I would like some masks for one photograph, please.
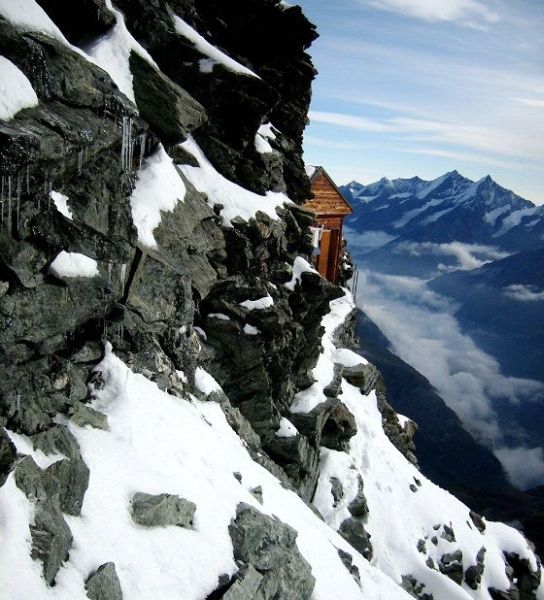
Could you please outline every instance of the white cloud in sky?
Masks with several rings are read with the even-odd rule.
[[[524,98],[515,98],[516,101],[526,106],[532,107],[533,108],[537,108],[544,109],[544,100],[540,99]]]
[[[503,448],[495,450],[495,454],[504,467],[512,483],[522,489],[529,489],[541,484],[544,480],[544,453],[542,447],[529,448],[523,447],[515,448]]]
[[[373,7],[394,12],[429,21],[449,21],[473,27],[484,28],[486,24],[491,24],[499,21],[499,15],[481,2],[474,0],[362,0],[362,2]]]
[[[535,289],[531,286],[527,286],[519,284],[514,284],[502,289],[504,289],[505,295],[516,300],[524,302],[529,302],[544,301],[544,291],[539,291]]]
[[[500,446],[502,438],[500,428],[493,404],[494,398],[504,398],[515,404],[522,400],[541,401],[544,396],[544,384],[531,380],[504,376],[497,361],[477,347],[469,336],[463,334],[454,315],[455,306],[445,298],[429,289],[421,279],[380,274],[362,270],[360,274],[358,303],[383,332],[391,343],[393,352],[426,376],[447,404],[458,414],[467,429],[483,442],[491,446]]]
[[[404,117],[384,118],[368,118],[350,114],[334,112],[312,110],[309,114],[310,122],[319,123],[343,127],[354,130],[385,134],[395,136],[402,142],[412,141],[417,142],[432,142],[464,147],[510,156],[524,157],[533,160],[544,155],[544,139],[531,135],[526,134],[519,130],[495,130],[487,127],[431,120]]]

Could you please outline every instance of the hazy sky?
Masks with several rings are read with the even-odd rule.
[[[305,160],[311,164],[323,164],[339,184],[354,179],[367,184],[382,177],[420,177],[431,179],[454,169],[475,180],[489,174],[500,184],[539,204],[544,204],[544,3],[539,0],[335,0],[298,0],[308,18],[315,23],[321,36],[310,49],[319,74],[314,86],[310,124],[305,135]]]

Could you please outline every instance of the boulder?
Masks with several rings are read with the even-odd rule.
[[[50,586],[54,584],[56,576],[63,562],[67,560],[73,539],[71,532],[63,517],[57,500],[48,499],[38,500],[35,506],[34,523],[30,525],[30,530],[32,543],[31,558],[40,560],[43,565],[43,573],[46,583]]]
[[[354,517],[350,517],[341,523],[338,533],[368,560],[372,560],[373,552],[372,545],[370,540],[371,536],[365,529],[362,519]]]
[[[263,578],[254,597],[260,600],[272,600],[277,597],[286,600],[308,600],[312,593],[315,582],[309,565],[299,552],[296,543],[297,534],[294,529],[278,520],[263,514],[243,502],[237,506],[236,518],[230,524],[229,531],[233,544],[235,560],[247,567],[251,565]]]
[[[138,492],[133,497],[131,509],[131,516],[135,523],[147,527],[157,527],[178,526],[186,528],[192,528],[194,515],[196,508],[195,504],[178,496],[169,494],[152,495],[144,493]]]
[[[92,600],[122,600],[123,597],[120,582],[117,575],[115,565],[112,561],[103,564],[93,573],[88,577],[85,583],[85,588],[87,592],[87,596]]]

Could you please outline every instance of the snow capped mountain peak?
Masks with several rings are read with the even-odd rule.
[[[398,237],[399,233],[418,238],[426,238],[431,234],[433,241],[449,242],[454,239],[469,243],[497,243],[497,238],[504,237],[506,251],[532,247],[539,234],[544,234],[544,212],[529,201],[502,187],[488,175],[475,182],[454,170],[429,181],[416,177],[408,179],[397,178],[392,180],[385,178],[365,186],[353,181],[347,193],[353,204],[355,212],[349,221],[365,223],[365,228],[383,232]],[[526,234],[529,227],[533,234],[528,239]]]

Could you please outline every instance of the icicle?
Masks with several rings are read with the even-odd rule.
[[[121,158],[121,165],[124,172],[128,174],[131,172],[132,168],[133,144],[132,137],[132,128],[133,122],[131,117],[123,116],[122,125],[122,135]]]
[[[22,180],[21,175],[18,175],[17,181],[16,212],[16,225],[17,231],[18,231],[20,223],[20,202],[21,194]]]
[[[3,228],[4,222],[4,196],[5,180],[4,176],[2,176],[1,181],[0,197],[1,205],[1,222]]]
[[[83,161],[84,157],[84,153],[83,149],[80,149],[78,153],[78,175],[81,175],[82,171]]]
[[[29,194],[30,192],[30,167],[27,163],[26,176],[26,193]]]
[[[111,259],[108,263],[108,285],[111,285],[112,267],[113,265]]]
[[[20,414],[21,408],[21,395],[19,392],[19,390],[17,390],[16,395],[16,405],[17,413]]]
[[[11,203],[12,183],[11,176],[8,176],[8,227],[10,232],[11,232],[11,228],[12,218],[11,214],[12,208]]]
[[[141,169],[143,163],[144,155],[145,157],[146,137],[146,133],[144,133],[139,136],[140,143],[139,156],[139,169]]]
[[[120,290],[122,294],[124,291],[124,287],[126,275],[126,270],[127,264],[123,262],[120,268]]]

